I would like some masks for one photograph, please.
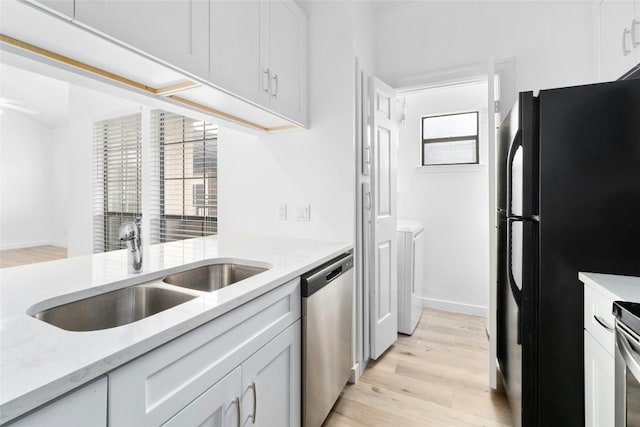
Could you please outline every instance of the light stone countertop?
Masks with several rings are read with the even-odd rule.
[[[90,381],[167,342],[293,279],[353,247],[353,243],[235,234],[221,234],[213,237],[199,238],[144,247],[145,260],[140,274],[127,274],[126,250],[79,257],[0,270],[0,425]],[[93,295],[160,278],[177,271],[206,264],[212,259],[223,261],[246,261],[271,265],[271,269],[245,280],[133,323],[109,329],[89,332],[66,331],[34,318],[27,314]]]
[[[605,274],[586,272],[580,272],[578,276],[579,280],[583,282],[585,286],[588,286],[597,292],[606,296],[610,299],[635,302],[640,302],[640,277]]]

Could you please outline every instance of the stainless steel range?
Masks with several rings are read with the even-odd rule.
[[[616,317],[615,338],[615,427],[640,427],[640,303],[628,302],[615,302],[613,306],[613,312]]]

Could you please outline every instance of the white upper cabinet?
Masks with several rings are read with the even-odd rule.
[[[207,112],[256,129],[271,131],[287,129],[295,125],[308,126],[308,111],[307,18],[293,0],[23,0],[3,3],[3,34],[106,72],[105,76],[151,94],[170,97],[174,101],[194,109]],[[72,21],[66,23],[53,15]]]
[[[130,46],[172,65],[207,80],[209,72],[209,0],[165,0],[156,2],[141,0],[115,1],[108,0],[75,0],[75,20]]]
[[[74,16],[74,0],[25,0],[29,3],[35,4],[40,7],[42,7],[58,15],[62,15],[64,17],[71,20]]]
[[[307,19],[301,10],[291,1],[275,0],[245,1],[220,1],[216,0],[211,2],[210,61],[210,80],[219,87],[264,107],[288,119],[303,125],[307,124]]]
[[[263,1],[262,8],[262,28],[268,29],[268,33],[264,33],[261,42],[261,50],[260,63],[262,70],[268,77],[268,83],[269,103],[272,110],[300,122],[306,122],[306,95],[303,88],[307,86],[303,78],[306,74],[306,38],[307,30],[306,17],[293,2],[278,0]],[[268,88],[263,87],[263,91]]]
[[[599,63],[600,81],[616,80],[640,62],[640,0],[602,0],[599,5],[599,20],[600,24],[599,43]]]
[[[210,36],[210,78],[211,82],[224,89],[247,100],[263,105],[267,96],[261,93],[260,70],[260,1],[215,0],[210,3],[210,21],[211,25]]]

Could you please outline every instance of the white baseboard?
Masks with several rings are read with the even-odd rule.
[[[421,297],[424,307],[436,309],[458,313],[486,317],[488,316],[488,308],[486,307],[461,303],[450,301],[427,298]]]
[[[356,383],[361,373],[360,372],[359,365],[360,364],[356,363],[352,366],[350,376],[348,380],[348,383],[352,384]]]
[[[46,241],[40,241],[36,242],[31,242],[9,243],[4,243],[0,244],[0,250],[6,250],[26,248],[38,246],[42,246],[49,245],[61,247],[66,248],[67,245],[66,242]]]

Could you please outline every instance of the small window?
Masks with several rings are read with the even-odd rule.
[[[478,112],[471,112],[443,115],[422,117],[422,166],[464,164],[478,164],[479,151],[478,144]]]

